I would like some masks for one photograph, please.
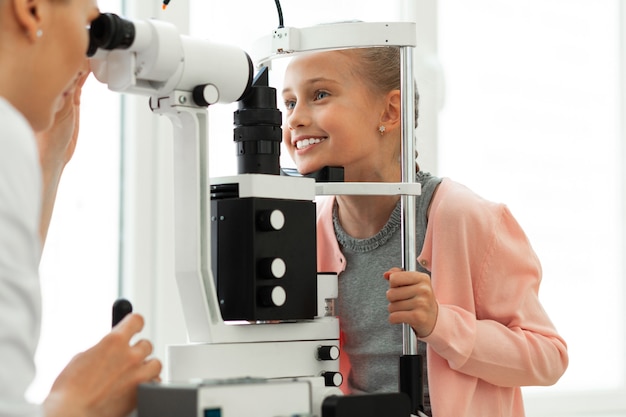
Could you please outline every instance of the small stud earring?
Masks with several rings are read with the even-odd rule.
[[[380,125],[378,129],[381,136],[383,136],[386,129],[384,125]]]
[[[36,35],[39,39],[40,38],[43,36],[43,31],[42,29],[38,29],[36,33]]]

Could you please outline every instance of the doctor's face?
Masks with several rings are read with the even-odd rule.
[[[88,70],[86,55],[89,42],[88,27],[100,13],[95,0],[47,0],[40,3],[42,17],[40,44],[39,68],[40,92],[42,96],[42,114],[35,130],[42,130],[51,124],[54,113],[60,106],[63,100],[72,90],[80,74]]]

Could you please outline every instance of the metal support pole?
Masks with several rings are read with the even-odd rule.
[[[414,183],[416,178],[415,144],[414,135],[415,128],[414,101],[413,58],[413,48],[409,47],[400,47],[401,79],[402,123],[402,183]],[[408,271],[417,271],[416,238],[415,234],[416,226],[416,196],[410,195],[404,195],[401,202],[402,210],[402,218],[403,268]],[[403,354],[417,354],[417,338],[409,324],[403,324]]]
[[[402,183],[416,183],[416,158],[414,134],[415,130],[414,92],[413,52],[412,47],[400,47],[401,80],[402,132]],[[409,396],[412,413],[416,414],[424,409],[422,368],[424,359],[418,353],[418,343],[417,336],[409,324],[404,323],[402,327],[403,339],[403,354],[400,358],[399,367],[399,390]],[[402,211],[401,226],[403,250],[403,268],[407,271],[417,271],[416,220],[416,195],[402,195],[401,205]]]

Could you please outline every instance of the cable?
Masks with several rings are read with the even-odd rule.
[[[283,15],[281,6],[279,0],[275,0],[276,5],[279,19],[279,24],[278,28],[283,28],[284,26]]]

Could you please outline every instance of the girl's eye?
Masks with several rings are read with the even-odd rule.
[[[296,102],[293,100],[286,100],[285,103],[284,103],[287,110],[293,110],[295,108]]]
[[[325,91],[317,91],[315,94],[315,100],[319,100],[324,98],[330,95],[329,94],[329,93]]]

